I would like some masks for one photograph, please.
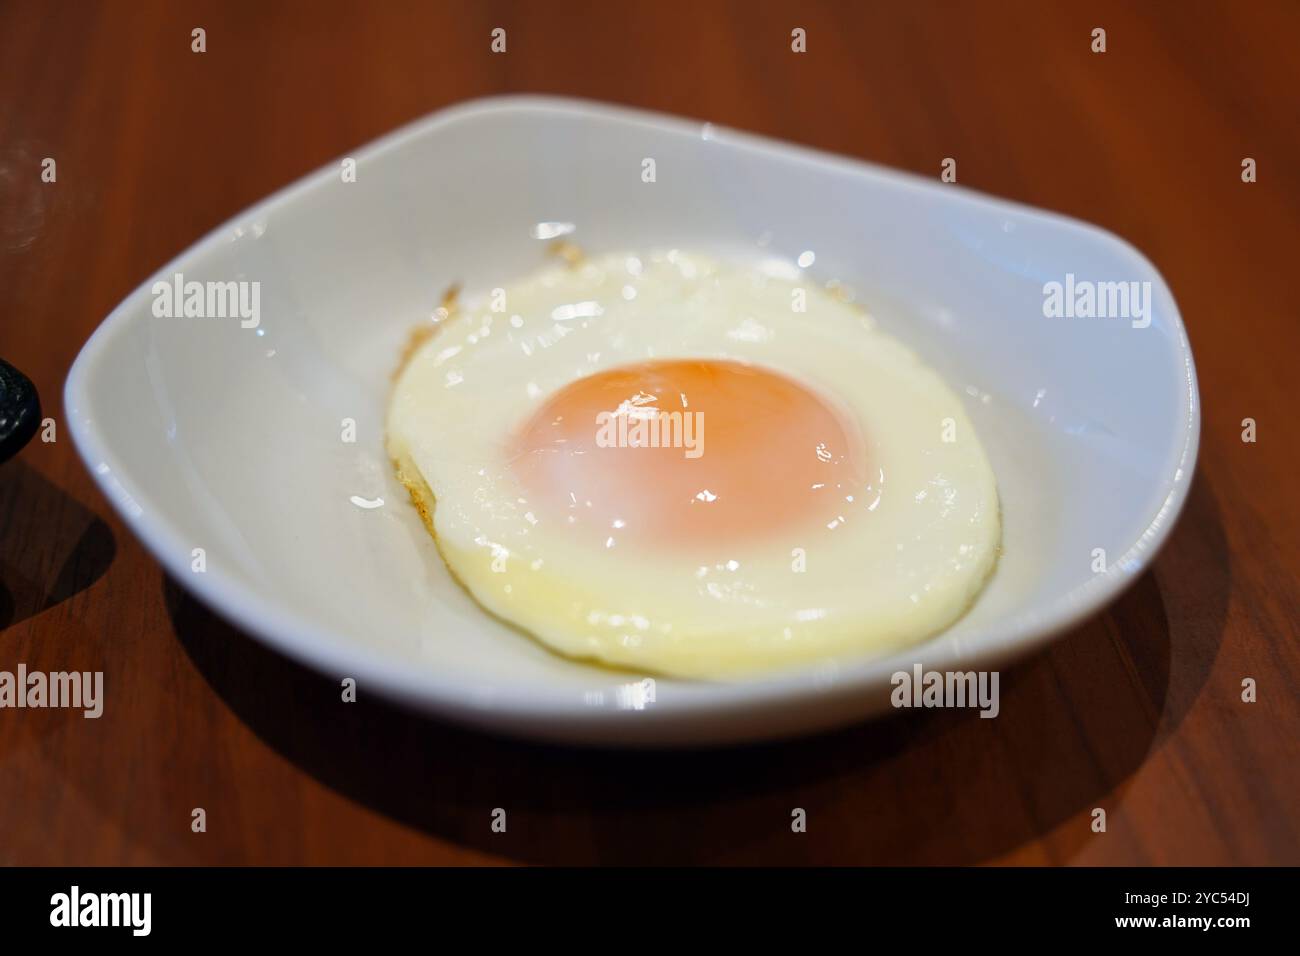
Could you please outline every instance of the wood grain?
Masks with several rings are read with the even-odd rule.
[[[0,863],[412,863],[551,862],[1172,864],[1300,863],[1300,752],[1296,361],[1300,324],[1293,284],[1300,221],[1299,4],[1258,3],[642,3],[82,3],[21,0],[0,5],[0,354],[32,376],[60,429],[56,443],[35,443],[0,472],[0,668],[105,670],[113,705],[98,722],[64,711],[0,711]],[[1129,239],[1160,267],[1182,307],[1198,364],[1204,407],[1201,458],[1189,507],[1158,562],[1117,605],[1005,677],[1000,719],[949,714],[884,720],[816,740],[707,754],[593,754],[493,740],[365,700],[341,718],[334,684],[296,667],[215,619],[166,579],[95,490],[62,428],[61,383],[82,342],[128,292],[197,237],[260,197],[399,124],[459,100],[508,90],[572,94],[683,114],[937,176],[942,157],[956,157],[964,185],[1088,219]],[[489,30],[508,28],[509,53],[489,54]],[[790,807],[808,810],[809,833],[790,833]],[[508,833],[490,832],[491,808],[509,808]],[[808,30],[808,54],[789,53],[792,27]],[[41,184],[39,162],[57,158],[58,184]],[[190,808],[207,809],[207,833],[190,832]],[[1108,833],[1090,832],[1092,808],[1107,808]],[[208,53],[189,51],[194,26],[207,29]],[[1089,51],[1094,26],[1108,30],[1107,53]],[[1258,703],[1240,701],[1242,678],[1258,681]],[[1259,182],[1243,184],[1240,162],[1255,157]],[[1241,442],[1244,417],[1258,421],[1258,442]]]

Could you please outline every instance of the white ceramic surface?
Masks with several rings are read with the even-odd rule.
[[[1192,360],[1177,306],[1155,268],[1131,246],[1095,227],[937,182],[693,122],[567,99],[512,97],[471,102],[427,117],[357,152],[357,181],[344,184],[336,163],[275,195],[213,232],[143,284],[110,315],[79,354],[64,395],[74,442],[110,500],[167,571],[217,611],[273,647],[334,677],[452,719],[528,737],[615,745],[706,744],[791,735],[839,725],[887,707],[891,674],[916,662],[937,670],[998,667],[1040,645],[1110,602],[1150,562],[1185,500],[1196,456],[1199,404]],[[565,661],[481,611],[451,580],[385,457],[382,432],[390,372],[410,328],[427,318],[447,285],[460,280],[470,296],[504,284],[542,263],[545,245],[532,232],[540,222],[574,222],[573,240],[592,251],[676,246],[739,258],[815,254],[812,279],[846,281],[877,318],[962,390],[998,477],[1004,515],[1004,553],[994,579],[969,614],[942,636],[887,660],[832,660],[811,669],[735,686],[658,679],[650,702],[638,678]],[[243,329],[238,319],[154,318],[151,283],[181,271],[187,280],[258,281],[261,287],[260,327]],[[1151,281],[1154,321],[1145,329],[1121,319],[1050,319],[1043,316],[1043,283],[1079,279]],[[345,417],[357,421],[356,443],[340,441]],[[642,160],[656,161],[656,183],[642,182]],[[206,550],[206,573],[191,570],[195,547]],[[1107,572],[1093,573],[1095,548],[1109,555]]]

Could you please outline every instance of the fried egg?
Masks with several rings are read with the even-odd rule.
[[[388,450],[448,568],[480,605],[561,654],[641,672],[723,680],[883,653],[929,638],[962,616],[997,563],[1001,522],[994,474],[960,398],[908,348],[880,330],[863,310],[787,268],[725,262],[676,251],[557,262],[470,305],[455,307],[407,357],[394,385],[387,423]]]

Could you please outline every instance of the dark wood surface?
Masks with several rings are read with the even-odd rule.
[[[31,375],[59,429],[55,443],[35,443],[0,471],[0,669],[103,670],[112,697],[98,722],[67,711],[0,711],[0,863],[727,862],[1122,864],[1300,863],[1300,748],[1296,362],[1300,321],[1294,285],[1300,218],[1300,3],[947,3],[482,3],[20,2],[0,3],[0,355]],[[999,720],[947,713],[889,719],[814,740],[707,754],[628,755],[534,747],[477,735],[364,700],[341,718],[334,687],[221,623],[167,580],[98,494],[62,427],[61,387],[72,359],[97,323],[131,290],[193,240],[257,199],[397,125],[455,101],[508,90],[574,94],[692,116],[936,176],[943,157],[956,157],[962,184],[1098,222],[1139,246],[1162,270],[1182,307],[1198,365],[1205,414],[1199,465],[1188,509],[1155,566],[1110,610],[1005,676]],[[489,30],[508,29],[508,54],[489,54]],[[790,53],[790,29],[808,30],[808,54]],[[791,807],[808,810],[809,832],[791,833]],[[508,808],[508,833],[490,831],[492,808]],[[40,182],[42,158],[57,159],[57,184]],[[191,28],[207,30],[207,53],[190,52]],[[1258,160],[1258,183],[1241,182],[1242,158]],[[1092,28],[1107,29],[1107,53],[1090,52]],[[191,832],[191,808],[207,810],[207,833]],[[1090,831],[1094,807],[1108,810],[1107,833]],[[1244,677],[1258,682],[1258,702],[1240,700]],[[1245,417],[1258,421],[1258,442],[1240,440]]]

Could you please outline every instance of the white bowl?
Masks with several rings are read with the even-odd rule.
[[[109,499],[166,570],[211,607],[273,647],[338,679],[450,718],[508,733],[572,742],[649,745],[709,744],[798,734],[842,724],[889,707],[890,676],[915,664],[939,671],[998,668],[1093,614],[1136,578],[1167,536],[1189,490],[1199,431],[1198,397],[1191,355],[1177,306],[1153,264],[1117,237],[1085,224],[929,180],[693,122],[589,103],[536,97],[479,100],[429,116],[355,153],[356,182],[331,165],[266,200],[203,239],[131,294],[91,336],[68,377],[65,400],[75,443]],[[1004,515],[1004,552],[993,580],[968,614],[941,636],[889,659],[842,659],[764,680],[732,685],[658,679],[650,702],[636,677],[565,661],[485,613],[451,580],[385,457],[382,431],[390,374],[410,328],[427,319],[446,286],[459,280],[471,295],[504,284],[544,262],[544,247],[532,230],[540,222],[574,222],[574,240],[589,251],[677,246],[735,257],[815,255],[814,277],[848,282],[885,328],[916,348],[966,399],[997,475]],[[1151,282],[1152,322],[1143,329],[1124,319],[1046,318],[1043,287],[1069,273],[1082,280]],[[187,280],[260,282],[260,325],[248,329],[236,318],[155,318],[151,285],[179,273]],[[656,182],[642,182],[643,159],[655,159]],[[348,417],[356,422],[356,443],[340,440]],[[1107,570],[1097,574],[1093,549],[1105,549]],[[193,570],[201,547],[207,570]]]

